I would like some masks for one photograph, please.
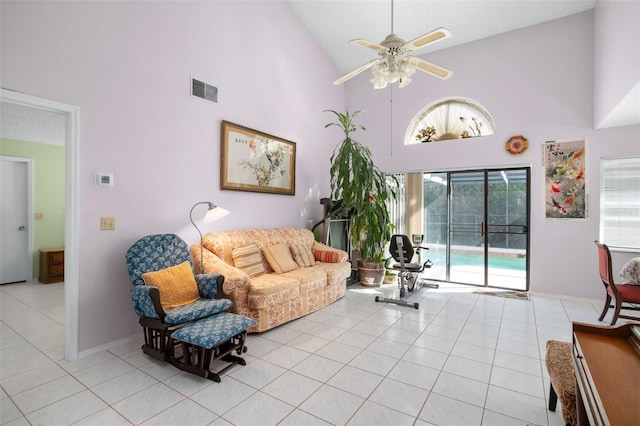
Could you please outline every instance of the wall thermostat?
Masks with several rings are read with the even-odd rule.
[[[113,187],[114,178],[113,174],[97,173],[95,175],[95,182],[96,186],[109,187]]]

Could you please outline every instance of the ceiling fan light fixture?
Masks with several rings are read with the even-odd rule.
[[[413,62],[407,59],[400,59],[396,57],[380,58],[372,67],[372,74],[373,78],[369,81],[373,84],[374,89],[381,89],[386,87],[390,83],[392,84],[398,82],[400,88],[407,86],[412,80],[411,78],[415,72],[417,67]]]
[[[412,80],[411,78],[417,69],[442,79],[447,79],[451,77],[452,71],[409,54],[417,48],[451,37],[451,32],[444,28],[439,28],[408,42],[404,41],[393,32],[393,0],[391,0],[391,33],[379,44],[363,39],[354,39],[349,43],[377,51],[378,58],[372,60],[334,81],[333,85],[339,85],[353,77],[370,68],[372,69],[372,77],[370,81],[376,89],[381,89],[386,87],[388,83],[398,82],[400,88],[407,86]]]
[[[406,78],[400,79],[399,86],[399,88],[402,88],[408,85],[412,80],[411,78],[407,77]]]
[[[417,68],[417,67],[414,63],[409,60],[404,60],[401,65],[401,73],[408,76],[413,76]]]
[[[374,75],[374,76],[370,81],[373,85],[374,89],[382,89],[386,87],[387,86],[387,82],[383,75],[379,74],[381,75]]]

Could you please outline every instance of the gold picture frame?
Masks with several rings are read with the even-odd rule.
[[[221,189],[289,195],[295,195],[295,177],[296,143],[275,136],[226,121],[222,121],[221,130]]]

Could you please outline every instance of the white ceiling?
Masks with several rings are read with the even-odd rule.
[[[40,143],[56,145],[65,145],[65,134],[66,116],[62,113],[14,103],[3,100],[0,104],[0,136],[4,138]]]

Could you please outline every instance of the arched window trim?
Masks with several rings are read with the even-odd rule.
[[[480,136],[486,136],[495,134],[495,121],[489,112],[479,103],[469,98],[457,97],[450,97],[437,100],[426,106],[413,117],[405,135],[405,145],[422,143],[416,137],[419,131],[429,126],[435,127],[437,132],[433,140],[442,140],[460,138],[464,131],[468,132],[468,137],[475,137],[477,132],[476,125],[478,121],[481,123],[480,128],[481,132]],[[471,113],[469,117],[465,117],[465,121],[460,120],[461,114],[456,117],[429,117],[430,114],[442,107],[454,105],[456,104],[460,105]],[[444,114],[451,110],[451,108],[447,108]],[[472,121],[472,117],[475,117],[477,121]],[[448,123],[442,123],[444,119]]]

